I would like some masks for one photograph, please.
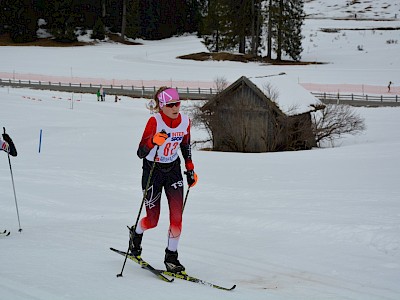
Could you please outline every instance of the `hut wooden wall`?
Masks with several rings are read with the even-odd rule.
[[[275,147],[276,137],[279,133],[277,130],[277,118],[279,114],[274,107],[245,84],[242,84],[223,95],[224,97],[215,102],[212,108],[213,112],[213,116],[212,129],[214,141],[214,149],[220,151],[255,152],[263,152],[272,151]]]
[[[274,102],[267,98],[268,97],[247,78],[242,77],[202,107],[203,112],[207,112],[207,121],[213,135],[213,149],[221,151],[242,152],[262,152],[296,150],[309,149],[316,146],[315,137],[312,131],[311,113],[306,113],[293,116],[288,116],[283,113]]]
[[[311,116],[309,112],[301,114],[292,116],[291,115],[288,119],[287,125],[288,131],[286,135],[287,139],[286,150],[305,150],[310,149],[317,146],[314,134],[312,130],[312,123]]]

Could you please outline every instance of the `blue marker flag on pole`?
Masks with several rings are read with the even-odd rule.
[[[40,154],[41,150],[42,136],[42,129],[40,129],[39,145],[39,149],[38,151]]]

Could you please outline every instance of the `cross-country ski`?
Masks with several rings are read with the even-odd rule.
[[[125,256],[136,263],[142,267],[142,268],[147,270],[154,274],[155,276],[164,281],[169,282],[173,282],[173,278],[172,280],[167,278],[168,277],[163,276],[162,272],[159,271],[152,267],[149,263],[145,261],[141,258],[136,257],[132,255],[130,255],[125,252],[118,250],[114,248],[111,248],[109,249],[123,256]]]
[[[162,275],[164,275],[183,280],[195,283],[222,290],[230,291],[236,288],[236,284],[229,288],[218,285],[195,277],[187,274],[185,271],[178,273],[171,272],[164,270],[159,270],[154,268],[147,262],[142,259],[128,254],[128,258],[138,264],[143,268],[149,271],[155,275],[159,278],[165,281],[171,282],[174,281],[169,279]],[[125,257],[126,252],[121,251],[114,248],[109,249]]]
[[[170,272],[165,270],[159,270],[162,274],[176,278],[199,284],[218,289],[223,290],[230,291],[235,289],[237,285],[233,285],[233,286],[229,288],[218,285],[207,281],[202,279],[197,278],[188,274],[184,271],[179,273]]]
[[[7,230],[2,231],[0,232],[0,236],[9,236],[11,232]]]

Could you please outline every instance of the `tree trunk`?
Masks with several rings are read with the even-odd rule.
[[[241,35],[240,37],[239,35],[239,53],[244,54],[245,54],[245,36]]]
[[[127,4],[127,0],[123,0],[122,12],[122,16],[121,33],[121,40],[123,41],[125,40],[126,24],[126,16]]]
[[[101,2],[102,8],[102,13],[103,23],[106,15],[106,1],[104,0],[102,0],[102,4]]]
[[[269,0],[268,17],[268,22],[267,45],[267,59],[269,59],[269,61],[272,57],[272,0]]]
[[[252,0],[251,9],[252,16],[251,29],[252,42],[251,51],[252,55],[256,55],[256,40],[257,38],[255,34],[256,18],[255,13],[256,13],[254,0]]]
[[[282,60],[282,47],[283,39],[282,41],[283,35],[283,13],[284,9],[283,4],[283,0],[279,0],[279,7],[278,20],[277,39],[277,60],[280,61]]]

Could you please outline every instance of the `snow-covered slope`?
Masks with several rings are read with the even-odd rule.
[[[115,276],[122,269],[123,257],[109,251],[109,246],[126,250],[128,238],[126,226],[134,223],[141,201],[141,162],[136,156],[136,147],[149,114],[145,107],[146,100],[123,98],[121,102],[97,102],[94,95],[73,95],[51,92],[0,88],[1,105],[0,119],[14,140],[20,154],[12,162],[21,222],[23,232],[19,233],[8,162],[5,153],[0,153],[1,226],[11,230],[11,236],[0,239],[0,299],[124,299],[132,297],[150,299],[292,299],[396,299],[400,291],[399,239],[400,189],[397,183],[400,162],[398,155],[400,136],[397,124],[400,117],[400,110],[393,108],[359,108],[358,112],[366,118],[367,132],[359,137],[345,139],[341,147],[308,151],[258,154],[223,153],[193,150],[193,158],[200,182],[191,190],[184,215],[184,226],[180,246],[180,258],[190,273],[223,286],[238,285],[234,292],[226,292],[177,280],[172,285],[161,281],[128,260],[122,279]],[[161,218],[158,228],[145,233],[143,256],[158,268],[162,267],[168,224],[168,209],[164,199]],[[193,139],[203,138],[204,132],[193,129]],[[43,132],[41,154],[38,150],[40,128]],[[68,98],[74,97],[73,110]]]
[[[0,227],[13,231],[10,237],[0,237],[0,300],[52,299],[210,299],[322,299],[397,300],[400,293],[400,237],[400,191],[399,184],[400,110],[396,108],[357,108],[357,112],[366,119],[367,130],[362,136],[344,138],[335,148],[293,152],[250,154],[212,152],[192,149],[199,182],[190,193],[184,216],[183,232],[180,245],[180,259],[190,273],[224,286],[237,285],[236,291],[226,292],[178,280],[170,284],[161,281],[128,260],[123,278],[116,278],[122,267],[123,257],[111,252],[109,246],[125,250],[128,242],[127,225],[134,224],[141,201],[141,162],[136,156],[136,149],[149,113],[145,108],[146,100],[123,98],[120,103],[96,101],[95,95],[81,95],[21,89],[0,88],[0,126],[4,126],[15,141],[19,155],[11,159],[23,233],[19,233],[7,155],[0,151]],[[104,45],[72,48],[0,47],[0,72],[15,73],[115,79],[184,80],[212,80],[217,76],[224,76],[232,82],[241,76],[262,76],[284,72],[300,81],[386,84],[391,79],[396,86],[400,67],[398,43],[388,44],[387,39],[399,40],[398,31],[344,31],[329,33],[318,30],[325,27],[372,26],[362,21],[307,20],[304,59],[331,62],[327,65],[297,66],[275,66],[226,62],[194,62],[178,60],[175,56],[204,50],[197,38],[191,36],[146,43],[142,46]],[[159,227],[145,233],[143,256],[156,267],[162,268],[168,225],[168,209],[164,198]],[[192,132],[194,140],[204,138],[206,132],[196,127]],[[321,9],[340,1],[314,1]],[[41,128],[43,132],[41,154],[37,153]],[[398,26],[398,21],[388,21],[383,26]],[[183,108],[190,110],[190,103],[184,103]],[[361,43],[365,51],[356,50]]]

